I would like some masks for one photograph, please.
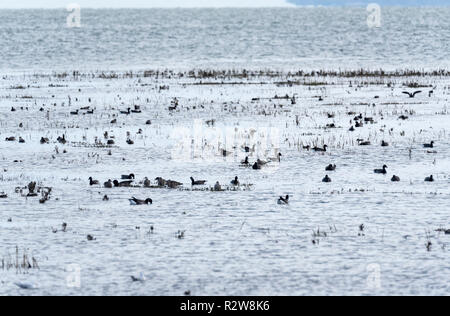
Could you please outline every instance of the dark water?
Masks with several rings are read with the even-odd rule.
[[[149,68],[236,67],[305,68],[356,68],[360,67],[381,68],[433,68],[448,67],[450,62],[450,8],[382,8],[381,28],[369,28],[367,24],[367,13],[365,8],[286,8],[282,9],[175,9],[81,10],[81,28],[68,28],[65,21],[69,13],[64,10],[0,10],[0,69],[4,71],[98,70]]]

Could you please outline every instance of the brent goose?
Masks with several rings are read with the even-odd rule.
[[[234,180],[231,181],[231,184],[235,186],[239,186],[240,184],[240,183],[237,176],[236,176]]]
[[[331,164],[329,165],[324,169],[327,171],[335,171],[336,169],[336,165]]]
[[[423,144],[423,147],[426,148],[434,148],[434,141],[430,141],[432,142],[428,144]]]
[[[249,157],[246,157],[244,161],[241,162],[242,165],[244,165],[248,166],[250,164],[249,161]]]
[[[99,181],[97,180],[93,180],[92,176],[91,178],[90,176],[89,179],[88,178],[90,186],[97,185],[99,184]]]
[[[370,146],[371,144],[371,142],[369,141],[359,141],[359,146]]]
[[[133,180],[135,179],[135,175],[132,173],[128,175],[122,175],[121,178],[123,180]]]
[[[379,174],[387,174],[387,170],[386,169],[388,168],[385,164],[382,169],[376,169],[375,168],[374,173]]]
[[[127,111],[120,111],[121,114],[129,115],[131,112],[131,108],[128,108]]]
[[[434,176],[432,175],[429,177],[425,178],[425,182],[434,182]]]
[[[257,162],[255,162],[252,167],[253,170],[260,170],[262,169],[261,165]]]
[[[114,180],[113,183],[115,187],[130,187],[132,182],[133,181],[124,181],[120,182],[116,180]]]
[[[348,130],[351,132],[355,131],[355,130],[354,126],[350,126],[352,127]]]
[[[280,205],[285,205],[289,204],[289,195],[286,195],[286,197],[282,197],[280,196],[277,203]]]
[[[410,98],[414,98],[417,94],[422,93],[422,91],[416,91],[412,93],[410,92],[405,91],[401,93],[408,95]]]
[[[131,205],[146,205],[153,204],[153,203],[152,199],[149,198],[145,200],[140,200],[135,198],[135,197],[131,197],[133,198],[129,199]]]
[[[184,184],[176,181],[168,180],[167,182],[167,186],[172,189],[174,189],[178,188],[178,187],[183,185]]]
[[[154,179],[156,180],[154,181],[157,181],[159,187],[164,187],[166,184],[166,180],[162,179],[164,178],[158,177]]]
[[[328,183],[332,182],[331,178],[327,175],[326,174],[325,178],[323,178],[322,182],[327,183]]]
[[[150,180],[146,177],[144,180],[144,187],[148,188],[149,186],[150,188],[151,184]]]
[[[217,181],[214,187],[214,191],[221,191],[222,189],[220,183]]]
[[[190,178],[191,182],[193,186],[199,185],[203,185],[208,181],[204,180],[199,180],[197,181],[193,179],[195,178],[191,177]]]
[[[381,144],[382,147],[388,147],[389,145],[389,143],[388,143],[383,140]]]
[[[313,148],[314,151],[319,152],[326,152],[328,147],[328,145],[324,145],[323,148],[321,148],[317,147],[317,146]]]
[[[281,162],[281,160],[282,154],[280,153],[279,152],[276,158],[269,158],[270,161],[275,162]]]
[[[107,188],[112,188],[113,186],[113,184],[111,180],[108,180],[108,181],[104,183],[104,187]]]
[[[394,175],[391,180],[393,182],[400,182],[400,177],[399,177],[395,175]]]
[[[41,137],[40,143],[43,144],[48,144],[49,143],[49,139],[47,138]]]

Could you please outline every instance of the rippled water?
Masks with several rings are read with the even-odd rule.
[[[149,68],[237,67],[304,68],[356,68],[360,67],[381,68],[431,68],[448,67],[450,58],[450,8],[395,8],[383,7],[381,28],[368,28],[366,8],[300,8],[270,9],[207,9],[81,10],[81,28],[66,28],[67,11],[63,10],[0,10],[0,35],[1,51],[0,70],[14,70],[122,69]]]
[[[14,269],[0,272],[0,294],[96,294],[181,295],[189,289],[193,295],[214,295],[447,294],[449,281],[449,236],[435,232],[439,228],[449,228],[448,209],[450,200],[449,177],[448,80],[436,78],[379,78],[378,84],[365,85],[365,78],[347,80],[336,78],[306,79],[311,85],[281,86],[271,83],[285,78],[230,79],[226,81],[258,84],[220,85],[190,85],[201,81],[187,78],[168,78],[101,79],[88,76],[71,78],[8,76],[1,81],[0,109],[1,127],[1,190],[8,194],[8,199],[0,199],[1,259],[15,258],[15,246],[37,259],[40,269],[17,274]],[[272,126],[280,131],[279,145],[283,160],[259,171],[238,167],[245,154],[239,149],[234,150],[236,159],[174,159],[172,152],[179,132],[186,128],[193,131],[199,119],[201,124],[200,138],[206,140],[214,131],[203,122],[215,118],[218,126],[260,131]],[[130,188],[108,189],[87,185],[89,175],[103,182],[134,171],[138,180],[160,176],[181,181],[190,191],[189,176],[225,184],[238,175],[242,183],[254,184],[250,191],[198,192],[179,190]],[[25,198],[14,192],[14,188],[37,180],[41,185],[53,187],[51,199],[40,205],[37,198]],[[425,92],[412,100],[402,94],[404,84],[412,81],[436,86],[436,94],[430,98]],[[349,110],[372,117],[376,122],[349,133]],[[113,148],[93,148],[96,137],[104,143],[104,130],[117,137]],[[71,288],[68,269],[74,264],[80,268],[81,288]],[[331,149],[325,154],[306,151],[299,144],[329,143]],[[154,199],[153,206],[130,206],[128,200],[132,196]],[[143,114],[118,115],[118,109],[140,103]],[[337,163],[337,171],[329,173],[333,181],[330,185],[321,183],[328,163]],[[89,105],[97,111],[92,115],[70,115],[69,111]],[[277,196],[291,194],[291,203],[287,207],[276,205]],[[296,105],[273,97],[298,93]],[[429,154],[421,145],[435,139],[437,153]],[[174,95],[181,101],[179,109],[171,113],[168,108]],[[372,174],[384,164],[389,166],[388,176]],[[27,143],[3,142],[9,136],[23,137]],[[369,139],[373,146],[356,146],[356,138]],[[143,273],[147,281],[134,283],[130,277]],[[64,132],[69,143],[64,146],[55,142]],[[422,181],[431,173],[437,178],[435,183],[427,184]],[[21,290],[15,283],[34,285],[34,290]],[[402,183],[390,183],[391,174],[400,175]],[[50,144],[39,145],[41,136],[50,138]],[[397,120],[406,110],[410,120]],[[177,231],[186,231],[184,239],[176,238]],[[135,145],[126,144],[128,130]],[[337,129],[326,129],[324,125],[335,122]],[[66,233],[60,231],[63,221],[69,225]],[[114,115],[118,116],[118,125],[109,124]],[[328,236],[312,236],[317,229]],[[383,149],[380,144],[383,139],[391,144]],[[170,90],[158,90],[161,85],[170,85]],[[327,119],[327,113],[335,113],[335,119]],[[97,240],[87,241],[87,234],[93,235]],[[12,89],[25,82],[25,89]],[[429,252],[426,247],[428,240],[433,244]],[[111,201],[101,201],[106,193]],[[325,97],[323,102],[318,101],[318,95]],[[149,118],[153,125],[144,125]],[[300,125],[294,123],[298,114]],[[72,105],[67,107],[70,94]],[[358,228],[365,224],[364,233]]]

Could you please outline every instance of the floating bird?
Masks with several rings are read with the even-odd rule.
[[[332,182],[331,178],[327,175],[326,174],[325,178],[323,178],[322,182],[327,183],[328,183]]]
[[[128,175],[122,175],[121,178],[123,180],[133,180],[135,179],[135,175],[132,173]]]
[[[192,185],[193,186],[199,185],[203,185],[208,181],[204,180],[199,180],[197,181],[193,179],[195,178],[191,177],[190,177]]]
[[[112,188],[113,186],[113,182],[110,180],[108,180],[108,181],[104,183],[104,187],[107,188]]]
[[[389,145],[389,143],[388,143],[383,140],[381,144],[382,147],[388,147]]]
[[[387,170],[386,169],[388,168],[385,164],[382,169],[375,169],[374,172],[376,174],[387,174]]]
[[[157,181],[159,187],[165,187],[166,183],[166,180],[162,179],[164,178],[158,177],[154,179],[156,180],[154,181]]]
[[[231,181],[231,184],[235,186],[239,186],[240,184],[240,183],[237,176],[236,176],[234,180]]]
[[[116,180],[114,180],[113,183],[115,187],[130,187],[132,182],[133,181],[124,181],[120,182]]]
[[[144,180],[144,187],[148,188],[149,186],[150,188],[151,184],[150,180],[146,177]]]
[[[326,152],[328,147],[328,145],[324,145],[323,148],[321,148],[317,147],[317,146],[313,148],[314,151],[319,152]]]
[[[128,108],[127,111],[120,111],[121,115],[122,114],[128,115],[131,114],[131,108]]]
[[[250,164],[249,159],[249,157],[246,157],[244,161],[241,162],[241,165],[245,165],[248,166]]]
[[[423,147],[426,148],[434,148],[434,141],[430,141],[432,142],[428,144],[423,144]]]
[[[391,180],[393,182],[400,182],[400,177],[399,177],[395,175],[394,175]]]
[[[167,182],[167,186],[172,189],[175,189],[183,185],[184,184],[176,181],[168,180]]]
[[[324,169],[327,171],[335,171],[336,169],[336,165],[331,164],[329,165]]]
[[[429,177],[425,178],[425,182],[434,182],[435,180],[434,181],[434,176],[432,175]]]
[[[280,196],[277,203],[280,205],[285,205],[289,204],[289,195],[286,195],[286,197],[282,197]]]
[[[99,181],[97,180],[93,180],[92,176],[91,178],[90,176],[89,179],[88,178],[90,186],[97,185],[99,184]]]
[[[222,188],[219,182],[217,181],[214,187],[214,191],[222,191]]]
[[[255,162],[252,167],[253,170],[260,170],[262,169],[261,165],[257,162]]]
[[[273,158],[269,158],[270,161],[273,162],[281,162],[281,160],[282,154],[280,153],[278,153],[277,157]]]
[[[410,92],[405,91],[401,93],[408,95],[410,98],[413,98],[418,94],[422,93],[422,91],[416,91],[412,93]]]
[[[149,198],[145,200],[140,200],[134,197],[130,198],[132,199],[129,199],[131,205],[146,205],[153,204],[153,203],[152,199]]]

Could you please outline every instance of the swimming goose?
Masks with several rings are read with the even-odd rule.
[[[130,187],[132,182],[133,181],[124,181],[120,182],[116,180],[114,180],[113,183],[115,187]]]
[[[144,187],[148,188],[149,186],[150,188],[151,184],[150,180],[146,177],[144,180]]]
[[[388,143],[383,140],[381,144],[382,147],[388,147],[389,145],[389,143]]]
[[[287,196],[284,198],[280,196],[277,203],[280,205],[285,205],[289,204],[289,195],[285,195]]]
[[[327,171],[334,171],[336,170],[336,166],[335,164],[333,165],[332,164],[328,165],[325,169]]]
[[[127,111],[120,111],[121,114],[129,115],[131,112],[131,108],[128,108]]]
[[[359,146],[370,146],[371,144],[371,142],[369,141],[359,141]]]
[[[425,182],[434,182],[435,180],[434,181],[434,176],[432,175],[429,177],[425,178]]]
[[[270,158],[268,159],[272,162],[281,162],[281,160],[282,154],[280,153],[279,152],[276,158]]]
[[[158,177],[154,179],[156,180],[154,181],[157,181],[159,187],[165,187],[166,183],[166,180],[162,179],[164,178]]]
[[[355,131],[355,130],[354,126],[350,126],[352,127],[348,130],[351,132]]]
[[[331,179],[327,174],[324,179],[323,178],[322,182],[327,183],[333,182],[332,181]]]
[[[399,177],[395,175],[394,175],[391,180],[393,182],[400,182],[400,177]]]
[[[422,93],[422,91],[416,91],[412,93],[410,92],[405,91],[401,93],[408,95],[410,98],[414,98],[417,94]]]
[[[214,187],[214,191],[222,191],[222,188],[219,182],[217,181]]]
[[[313,148],[314,151],[319,152],[326,152],[328,147],[328,145],[324,145],[323,148],[321,148],[317,147],[317,146]]]
[[[178,187],[183,185],[184,184],[176,181],[168,180],[167,182],[167,186],[172,189],[174,189],[178,188]]]
[[[195,181],[193,177],[190,177],[192,185],[193,186],[199,185],[203,185],[208,181],[204,180],[201,180]]]
[[[231,184],[235,186],[239,186],[240,184],[240,183],[237,176],[236,176],[234,180],[231,181]]]
[[[43,144],[48,144],[49,143],[49,139],[47,138],[41,137],[40,143]]]
[[[244,165],[248,166],[250,164],[249,161],[249,157],[246,157],[244,161],[241,161],[241,164]]]
[[[252,167],[253,170],[260,170],[262,169],[261,165],[257,162],[255,162]]]
[[[385,165],[384,164],[383,169],[375,169],[374,172],[376,174],[387,174],[387,170],[385,169],[389,168]]]
[[[93,180],[92,176],[91,178],[90,176],[89,179],[88,178],[90,186],[97,185],[99,184],[99,181],[97,180]]]
[[[66,142],[65,135],[61,136],[63,137],[58,137],[57,140],[60,144],[66,144],[67,140]]]
[[[426,148],[434,148],[434,141],[430,141],[432,142],[428,144],[423,144],[423,147]]]
[[[75,111],[71,111],[70,114],[73,115],[78,115],[79,114],[79,110],[78,109]]]
[[[128,175],[122,175],[121,178],[123,180],[133,180],[135,179],[135,175],[132,173]]]
[[[145,200],[140,200],[135,198],[135,197],[131,197],[133,198],[129,199],[131,205],[149,205],[153,204],[153,203],[152,199],[149,198]]]
[[[108,180],[108,181],[104,183],[104,187],[107,188],[112,188],[113,186],[113,184],[111,180]]]

